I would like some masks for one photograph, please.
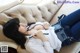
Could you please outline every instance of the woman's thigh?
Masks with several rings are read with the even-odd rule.
[[[77,41],[80,41],[80,22],[77,23],[73,26],[72,27],[70,30],[71,34],[69,35],[74,38],[72,40],[70,39],[66,39],[66,40],[62,42],[62,46],[70,45],[71,44]]]
[[[74,25],[71,29],[71,36],[72,36],[76,39],[80,39],[80,21]]]
[[[63,18],[61,21],[61,25],[64,27],[68,26],[71,27],[76,23],[79,21],[80,21],[80,9],[76,11]]]

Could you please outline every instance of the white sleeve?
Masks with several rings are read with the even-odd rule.
[[[47,52],[48,53],[54,53],[53,49],[48,41],[44,42],[43,41],[43,45],[45,49]]]
[[[49,43],[45,42],[44,41],[44,45],[43,47],[43,43],[40,39],[36,39],[32,38],[28,41],[29,42],[24,45],[27,46],[31,49],[32,53],[53,53],[53,51],[51,50],[54,50],[50,47]]]
[[[52,40],[51,41],[51,45],[55,50],[59,52],[61,48],[62,43],[57,36],[57,35],[54,30],[54,27],[50,27],[49,31],[50,31],[51,36]]]

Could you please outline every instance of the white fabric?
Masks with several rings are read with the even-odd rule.
[[[45,35],[49,40],[50,43],[53,49],[56,49],[58,52],[60,50],[62,42],[61,44],[61,42],[58,38],[54,30],[56,28],[52,27],[48,27],[50,28],[47,30],[42,30],[43,33],[48,33],[50,35]],[[36,22],[35,25],[39,24],[43,25],[45,22]]]
[[[42,30],[43,33],[48,33],[48,35],[44,35],[48,38],[48,42],[49,41],[52,48],[58,51],[60,51],[61,45],[62,43],[58,38],[55,32],[54,31],[54,27],[51,27],[47,30]]]
[[[37,39],[33,38],[33,37],[29,39],[28,43],[25,44],[25,46],[29,46],[33,52],[34,53],[53,53],[53,51],[54,49],[58,51],[60,50],[62,42],[60,41],[54,31],[54,27],[49,27],[49,29],[47,30],[41,30],[46,37],[48,38],[48,42],[43,42],[39,39]],[[39,24],[43,25],[43,23],[42,22],[38,22],[34,25]],[[48,34],[45,34],[46,33]]]
[[[43,42],[44,48],[46,49],[47,53],[53,53],[53,49],[50,44],[50,43],[46,41],[47,42]]]
[[[46,41],[47,42],[42,42],[40,39],[30,38],[28,42],[28,44],[26,41],[25,46],[31,47],[30,48],[32,51],[32,53],[54,53],[53,50],[53,49],[50,45],[50,43]],[[26,47],[26,49],[27,49],[27,48]]]
[[[37,22],[34,24],[39,24],[43,25],[45,23],[43,22]]]

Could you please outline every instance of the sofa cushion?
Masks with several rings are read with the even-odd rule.
[[[20,22],[25,23],[27,23],[27,20],[25,19],[23,14],[26,14],[24,13],[28,11],[24,9],[26,8],[24,8],[21,6],[16,6],[4,12],[5,15],[12,18],[19,18]],[[6,17],[5,16],[5,18],[6,18]]]
[[[59,53],[78,53],[80,52],[80,42],[77,42],[73,44],[68,46],[63,47]],[[65,51],[66,51],[67,52],[65,52]]]
[[[47,2],[48,4],[45,4],[43,3],[44,5],[41,4],[38,4],[38,7],[42,14],[42,17],[47,20],[49,23],[53,17],[54,18],[55,15],[63,4],[64,4],[65,0],[61,0],[62,1],[62,3],[57,3],[57,1],[53,0],[52,2]],[[46,1],[45,2],[46,2]]]
[[[45,21],[46,21],[42,16],[41,11],[39,10],[37,6],[31,6],[32,16],[36,21],[37,22],[38,21],[42,21],[40,22]]]
[[[0,24],[3,24],[9,20],[12,19],[12,18],[3,13],[0,13]]]
[[[42,14],[43,18],[47,20],[47,21],[51,21],[50,20],[55,13],[57,11],[58,7],[55,3],[54,5],[53,2],[49,2],[51,3],[41,6],[38,7]],[[56,9],[56,10],[55,11],[55,9]]]
[[[53,2],[55,1],[51,1],[47,3],[45,1],[45,4],[41,5],[36,5],[38,6],[34,5],[36,6],[32,5],[28,5],[30,6],[23,4],[19,5],[12,8],[6,11],[5,14],[9,15],[11,17],[15,18],[15,17],[19,18],[21,22],[27,23],[39,21],[48,21],[49,22],[53,16],[54,14],[55,16],[55,14],[63,3],[59,4]],[[64,1],[66,0],[61,0]],[[25,21],[22,21],[23,20]]]
[[[15,7],[4,12],[5,14],[13,18],[19,18],[21,22],[25,23],[29,23],[39,21],[44,21],[44,19],[42,19],[42,17],[41,13],[38,9],[37,6],[29,6],[23,5],[19,5]]]

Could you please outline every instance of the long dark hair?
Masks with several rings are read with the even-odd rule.
[[[25,49],[25,43],[27,38],[26,38],[24,34],[23,34],[18,31],[19,26],[19,22],[20,23],[18,18],[15,18],[8,21],[8,22],[3,25],[3,32],[5,36],[13,40],[19,45],[20,45],[22,49]]]
[[[31,22],[33,23],[28,23],[28,26],[32,26],[30,25],[35,24],[35,22]]]

